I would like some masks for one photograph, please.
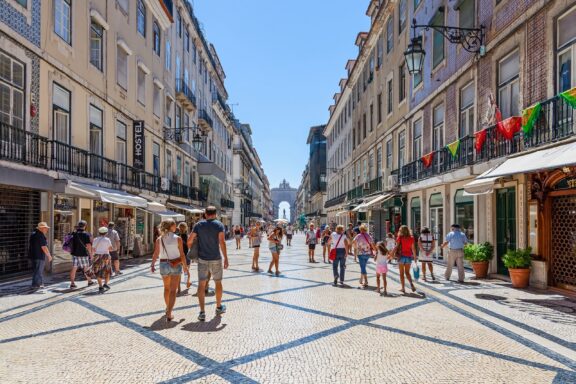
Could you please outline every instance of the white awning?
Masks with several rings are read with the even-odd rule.
[[[469,196],[486,194],[493,193],[494,185],[499,178],[500,177],[489,177],[485,178],[485,175],[491,172],[495,168],[492,168],[480,175],[472,181],[464,185],[464,196]]]
[[[160,212],[167,211],[167,210],[166,206],[160,203],[153,201],[149,201],[148,203],[147,210],[151,212]]]
[[[483,179],[508,176],[515,174],[520,174],[561,167],[576,164],[576,141],[566,144],[521,155],[507,159],[502,164],[490,171],[478,177]]]
[[[167,205],[172,207],[186,211],[192,214],[203,214],[204,212],[204,210],[198,209],[184,204],[180,204],[168,202]]]
[[[185,216],[176,212],[168,210],[164,210],[166,211],[148,211],[151,213],[155,215],[159,215],[162,220],[170,218],[174,219],[177,222],[185,221]]]
[[[387,193],[378,196],[367,201],[366,201],[355,208],[354,207],[353,211],[362,212],[364,212],[368,210],[373,206],[379,203],[382,203],[391,198],[394,196],[394,193]]]
[[[140,208],[147,208],[148,202],[146,199],[130,194],[124,191],[105,188],[93,185],[84,184],[75,182],[70,182],[66,187],[66,193],[76,195],[82,197],[103,201],[103,202]]]

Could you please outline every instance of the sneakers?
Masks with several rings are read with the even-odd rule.
[[[89,287],[95,284],[95,281],[92,280],[88,282],[87,286]]]
[[[202,322],[204,322],[206,320],[206,316],[205,312],[200,312],[199,317],[198,315],[198,320]]]
[[[222,315],[222,314],[226,313],[226,306],[224,305],[219,306],[221,307],[216,307],[216,315]]]
[[[118,270],[115,274],[116,276],[121,275],[123,275],[123,272],[119,271]]]
[[[334,278],[333,286],[337,286],[338,278]]]
[[[99,294],[103,294],[105,291],[104,287],[99,287]]]
[[[70,289],[72,289],[77,288],[76,284],[72,283],[70,285]]]
[[[106,284],[104,284],[103,287],[106,291],[110,290],[110,287]]]

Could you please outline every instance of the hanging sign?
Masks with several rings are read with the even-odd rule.
[[[135,169],[145,170],[145,148],[144,121],[139,120],[133,122],[133,165]]]

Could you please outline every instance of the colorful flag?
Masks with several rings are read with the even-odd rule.
[[[541,109],[541,103],[537,103],[532,106],[526,109],[522,113],[522,129],[526,137],[531,136],[534,125],[539,116]]]
[[[479,131],[474,134],[475,136],[475,148],[477,152],[481,152],[481,151],[486,140],[487,134],[487,129],[482,129],[484,130]]]
[[[425,168],[429,168],[432,163],[434,155],[434,152],[431,152],[426,155],[424,155],[421,159],[425,167]]]
[[[576,87],[573,88],[568,90],[564,92],[560,93],[560,95],[572,108],[576,108]]]
[[[458,156],[458,152],[460,144],[460,140],[459,139],[455,141],[454,142],[447,145],[448,150],[454,159]]]
[[[498,123],[497,124],[497,129],[503,136],[507,140],[511,140],[518,131],[520,131],[522,124],[522,118],[517,116],[512,116]]]

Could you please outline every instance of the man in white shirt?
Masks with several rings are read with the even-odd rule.
[[[111,258],[114,270],[117,276],[123,274],[120,270],[119,256],[120,246],[121,248],[120,238],[118,232],[114,228],[116,224],[112,221],[108,223],[108,231],[106,235],[112,244],[112,250],[110,253]]]
[[[291,241],[293,236],[294,230],[292,224],[289,224],[286,229],[287,245],[287,246],[291,246]]]

